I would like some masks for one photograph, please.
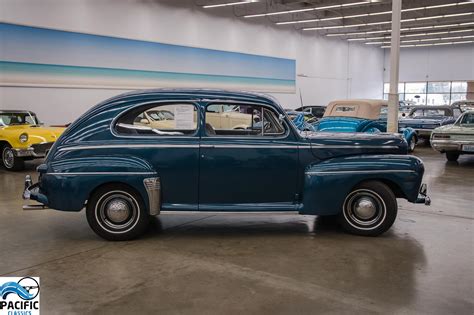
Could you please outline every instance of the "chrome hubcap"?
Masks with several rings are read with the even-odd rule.
[[[139,207],[137,201],[132,196],[127,193],[119,191],[115,191],[106,194],[99,200],[97,209],[98,219],[104,228],[114,230],[124,230],[134,225],[138,216]]]
[[[383,220],[386,211],[385,204],[380,196],[371,190],[361,189],[352,192],[346,199],[343,211],[346,218],[352,225],[358,228],[371,229],[379,225]]]
[[[376,211],[376,204],[370,199],[366,197],[361,197],[356,203],[354,209],[355,215],[360,218],[365,220],[369,219],[375,215]]]
[[[109,219],[113,222],[115,223],[119,223],[125,221],[129,216],[131,211],[129,206],[124,200],[116,198],[108,202],[106,206],[106,214]]]
[[[6,168],[12,168],[14,164],[14,155],[13,151],[9,148],[5,148],[3,152],[3,162]]]

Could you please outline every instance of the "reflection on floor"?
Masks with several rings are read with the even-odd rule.
[[[357,237],[342,233],[332,221],[309,216],[280,216],[164,215],[155,219],[147,236],[135,242],[111,243],[99,239],[88,227],[84,213],[64,213],[52,211],[22,212],[20,195],[25,174],[34,172],[35,164],[28,164],[29,169],[21,173],[0,172],[0,275],[41,276],[41,303],[43,313],[105,313],[128,314],[132,312],[151,313],[205,313],[209,314],[258,313],[373,313],[390,312],[405,313],[472,314],[474,310],[474,238],[473,234],[474,156],[462,156],[458,163],[447,163],[443,156],[426,147],[419,147],[417,153],[426,163],[426,177],[432,202],[431,208],[399,201],[399,217],[391,231],[378,238]]]

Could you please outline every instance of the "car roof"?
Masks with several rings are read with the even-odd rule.
[[[353,117],[369,119],[378,119],[380,114],[381,109],[383,106],[387,106],[387,101],[378,99],[347,99],[343,100],[336,100],[329,103],[323,117]],[[354,110],[348,111],[342,111],[338,109],[345,106],[354,107]]]
[[[264,101],[268,103],[273,103],[278,104],[277,100],[272,96],[267,94],[245,91],[239,91],[212,89],[203,89],[181,88],[172,89],[166,88],[162,88],[158,89],[137,90],[128,92],[118,95],[107,100],[103,103],[110,103],[110,102],[118,99],[153,95],[160,96],[192,96],[196,98],[217,100],[221,98],[228,99],[252,101]]]

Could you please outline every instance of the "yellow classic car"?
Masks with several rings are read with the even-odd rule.
[[[24,168],[24,161],[44,157],[56,139],[61,135],[65,128],[53,127],[46,127],[41,124],[35,114],[29,111],[7,110],[0,110],[0,150],[3,166],[8,170],[16,171]]]

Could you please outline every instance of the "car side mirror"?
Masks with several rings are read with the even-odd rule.
[[[140,122],[142,124],[150,124],[150,122],[146,119],[141,119]]]
[[[402,113],[402,117],[405,117],[407,115],[404,113]]]
[[[284,117],[286,117],[282,114],[279,114],[279,118],[278,116],[279,122],[283,122],[284,121]]]

